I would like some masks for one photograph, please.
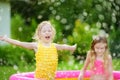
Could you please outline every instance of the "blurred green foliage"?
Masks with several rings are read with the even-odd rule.
[[[90,25],[86,23],[79,20],[77,20],[74,22],[75,26],[74,24],[74,29],[68,34],[68,33],[68,32],[64,32],[63,34],[62,29],[62,28],[59,22],[52,18],[53,19],[50,19],[55,28],[57,33],[56,32],[55,40],[53,40],[57,43],[62,43],[63,45],[63,43],[71,45],[73,45],[77,44],[77,46],[76,50],[73,54],[73,56],[74,56],[76,60],[78,59],[78,60],[82,58],[76,58],[77,57],[84,57],[85,60],[86,52],[90,49],[90,45],[92,40],[92,36],[97,34],[99,32],[100,28],[101,27],[97,26],[94,24],[90,26]],[[69,59],[71,56],[70,52],[68,51],[59,51],[59,60],[69,61]],[[69,35],[65,36],[64,36],[65,33],[67,34]]]
[[[9,65],[7,66],[12,65],[24,65],[28,63],[29,64],[34,64],[34,56],[33,51],[32,51],[19,47],[12,45],[14,46],[10,45],[5,45],[7,46],[0,46],[0,65]]]
[[[112,28],[109,38],[109,45],[110,43],[109,47],[110,45],[110,50],[113,57],[114,58],[120,58],[120,36],[119,38],[120,34],[120,29],[116,30],[115,30],[113,26],[113,30]]]
[[[88,24],[79,20],[76,20],[75,22],[75,26],[73,30],[72,35],[69,35],[67,38],[68,43],[75,44],[77,44],[77,48],[75,54],[73,55],[77,58],[76,59],[80,60],[78,59],[85,59],[86,54],[87,52],[90,48],[92,40],[93,35],[99,34],[98,33],[100,29],[98,26],[92,25],[91,26]]]
[[[17,39],[23,41],[32,41],[32,36],[33,38],[35,30],[37,26],[37,24],[36,22],[33,18],[32,20],[30,24],[30,25],[25,24],[25,22],[24,18],[21,18],[23,17],[19,14],[16,14],[12,17],[11,22],[11,37],[15,39]]]
[[[73,55],[69,54],[71,53],[67,51],[59,51],[59,61],[69,61],[70,58],[71,60],[71,56],[74,56],[76,60],[83,59],[85,59],[86,52],[89,50],[92,38],[92,36],[96,34],[102,29],[109,35],[109,46],[113,56],[117,58],[120,57],[120,36],[119,38],[120,32],[120,4],[119,0],[70,0],[35,0],[37,1],[31,0],[7,0],[5,1],[10,2],[11,6],[11,37],[18,40],[22,41],[26,41],[30,42],[34,40],[32,38],[33,36],[38,23],[39,24],[42,21],[46,20],[50,20],[56,30],[56,35],[54,41],[54,42],[62,44],[67,44],[72,45],[77,44],[77,48]],[[7,46],[5,47],[1,46],[3,47],[0,47],[0,61],[6,61],[1,63],[6,64],[4,63],[8,62],[7,64],[13,65],[13,63],[17,64],[17,60],[19,62],[20,60],[20,56],[28,55],[29,54],[28,60],[33,60],[34,58],[29,51],[25,49],[21,51],[21,48],[15,48]],[[17,54],[13,54],[14,51]],[[21,55],[20,53],[25,53]],[[27,57],[24,58],[27,59]]]

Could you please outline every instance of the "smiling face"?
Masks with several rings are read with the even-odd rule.
[[[35,34],[33,38],[37,41],[40,42],[38,41],[46,43],[54,41],[53,40],[56,32],[54,28],[50,22],[51,21],[45,21],[41,22],[40,24],[38,24]]]
[[[96,36],[98,37],[94,38],[91,44],[91,50],[90,61],[91,67],[94,67],[94,63],[96,59],[102,60],[103,61],[105,66],[109,65],[107,64],[108,62],[109,50],[108,49],[107,38],[103,36]]]
[[[39,32],[39,38],[40,38],[42,42],[48,43],[52,41],[53,37],[53,31],[51,25],[46,24],[42,26]]]
[[[102,55],[104,54],[105,56],[104,52],[105,54],[108,48],[107,43],[107,39],[105,37],[101,37],[99,36],[97,37],[92,41],[91,50],[95,53],[93,54]]]
[[[97,55],[103,55],[106,50],[106,43],[100,42],[101,43],[96,43],[94,46],[94,50]]]

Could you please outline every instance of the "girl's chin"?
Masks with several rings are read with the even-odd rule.
[[[99,56],[103,56],[103,54],[102,53],[98,53]]]
[[[45,40],[44,42],[48,43],[52,41],[49,39]]]

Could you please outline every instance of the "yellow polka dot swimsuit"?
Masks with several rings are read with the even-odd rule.
[[[54,43],[51,44],[50,47],[43,46],[40,42],[38,45],[38,50],[36,54],[35,53],[36,61],[36,66],[35,77],[39,79],[52,80],[54,79],[56,70],[57,68],[58,61],[58,57],[57,50]]]

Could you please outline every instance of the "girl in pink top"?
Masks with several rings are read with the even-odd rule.
[[[110,54],[109,53],[107,41],[106,37],[102,36],[96,36],[93,40],[92,42],[90,51],[88,51],[84,66],[83,67],[80,74],[78,78],[78,80],[83,80],[85,72],[88,66],[90,66],[90,80],[113,80],[113,76],[112,71],[113,71],[112,66],[112,58]]]

